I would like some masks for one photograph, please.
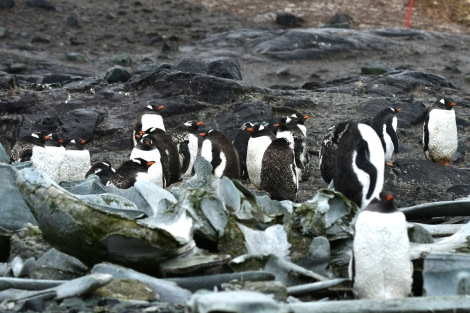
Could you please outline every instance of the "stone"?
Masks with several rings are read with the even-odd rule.
[[[125,53],[120,55],[119,55],[114,58],[113,61],[115,64],[124,67],[129,67],[133,64],[131,56],[127,53]]]
[[[13,0],[1,0],[0,3],[0,9],[9,9],[14,7],[15,3],[15,1]]]
[[[97,125],[101,118],[101,114],[93,110],[81,109],[76,109],[63,114],[58,116],[58,122],[61,127],[61,131],[64,138],[70,139],[75,138],[79,138],[87,140],[87,142],[92,140],[94,135],[95,129]]]
[[[25,2],[28,6],[36,8],[39,8],[47,10],[55,10],[55,7],[47,0],[26,0]]]
[[[377,63],[365,65],[366,66],[361,67],[361,74],[368,75],[378,75],[383,74],[387,72],[392,71],[393,69],[389,67],[386,63],[378,62]]]
[[[125,68],[121,66],[117,65],[109,69],[106,73],[105,78],[108,82],[109,83],[114,83],[125,82],[129,80],[131,76],[131,73]]]
[[[301,18],[289,13],[278,13],[275,20],[276,24],[278,24],[288,28],[300,27],[305,21]]]
[[[435,296],[458,295],[470,295],[470,290],[469,288],[470,268],[469,264],[470,258],[469,254],[459,253],[432,253],[427,255],[424,261],[422,273],[423,277],[423,296],[430,297]]]
[[[206,63],[206,62],[192,58],[183,58],[177,62],[174,67],[175,70],[184,72],[188,73],[201,74],[207,74],[209,69],[209,67]]]
[[[236,80],[242,80],[242,74],[241,67],[239,63],[235,58],[216,58],[212,59],[204,60],[208,67],[207,74],[212,75],[218,77]]]

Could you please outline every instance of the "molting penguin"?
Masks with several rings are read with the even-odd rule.
[[[10,156],[11,158],[11,162],[21,162],[30,161],[32,154],[32,150],[34,146],[44,147],[46,139],[47,134],[43,132],[34,132],[29,135],[19,138],[15,143],[11,150]]]
[[[85,147],[86,140],[77,138],[73,138],[65,147],[65,155],[59,169],[59,181],[78,181],[84,179],[87,172],[91,166],[90,157],[90,153]]]
[[[295,114],[290,117],[284,117],[280,118],[279,123],[277,123],[273,126],[279,127],[276,133],[276,138],[285,138],[292,144],[290,145],[294,152],[298,177],[300,181],[304,181],[308,180],[309,174],[308,164],[309,162],[309,157],[307,143],[307,138],[304,132],[306,129],[303,123],[305,119],[298,118]]]
[[[457,104],[447,99],[440,99],[427,112],[423,128],[423,144],[424,153],[426,158],[438,163],[448,166],[457,150],[458,142],[457,128],[454,107]]]
[[[387,192],[380,192],[380,200],[375,198],[358,216],[355,226],[355,232],[353,244],[352,274],[354,295],[358,298],[375,298],[388,299],[406,297],[411,293],[413,268],[409,253],[409,242],[405,215],[394,206],[393,195]]]
[[[65,157],[65,152],[64,141],[60,133],[51,133],[44,138],[46,138],[45,147],[33,146],[33,153],[31,157],[31,160],[36,167],[41,169],[48,174],[51,179],[58,183],[60,182],[59,171],[60,171],[60,167]]]
[[[372,119],[371,124],[372,128],[376,131],[381,141],[384,150],[385,156],[385,161],[387,166],[393,166],[393,162],[391,160],[393,153],[397,153],[399,146],[398,137],[396,132],[397,126],[397,118],[396,114],[402,110],[399,108],[396,109],[391,107],[390,108],[386,108],[377,113],[377,115]]]
[[[294,153],[289,146],[290,144],[286,138],[278,138],[273,140],[264,153],[262,160],[260,179],[260,188],[268,192],[271,196],[271,198],[279,201],[284,200],[296,201],[298,186],[298,181]]]
[[[311,117],[308,115],[304,115],[299,113],[295,113],[291,115],[291,117],[296,123],[298,127],[302,132],[305,135],[303,136],[307,136],[307,132],[305,124],[305,121]]]
[[[199,140],[198,135],[198,128],[204,123],[201,121],[187,121],[175,129],[171,136],[171,138],[176,145],[179,154],[180,166],[180,170],[181,178],[189,177],[192,175],[194,163],[198,153],[199,144],[198,143]]]
[[[136,181],[151,181],[148,174],[148,170],[154,163],[154,161],[147,161],[141,158],[136,158],[124,162],[116,171],[110,181],[110,184],[113,184],[117,187],[123,189],[127,189],[133,186]]]
[[[319,155],[319,166],[322,177],[327,184],[330,184],[334,177],[334,173],[336,156],[337,144],[337,140],[336,136],[342,132],[347,124],[347,122],[341,122],[329,128],[327,133],[324,137],[321,143]]]
[[[260,179],[263,157],[264,153],[267,148],[272,142],[276,137],[272,131],[268,128],[262,125],[258,124],[251,127],[247,128],[247,132],[251,132],[251,136],[248,141],[246,160],[246,164],[249,178],[251,182],[256,188],[260,189],[261,177]]]
[[[103,161],[95,163],[95,164],[89,169],[85,175],[86,179],[89,175],[97,175],[100,179],[102,185],[106,186],[114,174],[115,173],[115,169],[113,167],[112,163],[104,161]]]
[[[205,158],[209,162],[210,162],[213,168],[213,174],[217,177],[226,176],[231,179],[240,179],[240,164],[238,152],[230,140],[221,132],[214,129],[210,129],[205,132],[198,134],[204,138],[201,149],[201,156]]]
[[[254,124],[250,122],[246,122],[241,126],[234,139],[233,144],[237,150],[239,155],[241,174],[242,179],[249,179],[246,162],[247,156],[248,141],[252,134],[246,129],[254,126]]]
[[[132,138],[134,146],[138,143],[138,139],[135,135],[142,131],[152,128],[158,128],[165,131],[165,128],[162,116],[160,115],[160,111],[165,107],[162,105],[151,104],[146,106],[139,116],[136,118],[134,123],[133,128]]]
[[[164,171],[162,162],[167,167],[168,165],[168,160],[166,155],[162,158],[160,150],[156,147],[155,142],[155,138],[150,135],[146,134],[141,136],[137,145],[133,148],[131,152],[130,159],[135,159],[140,158],[147,161],[151,161],[156,162],[148,170],[149,180],[153,182],[160,187],[165,188],[170,178],[169,171],[166,167]],[[165,162],[161,161],[165,160]]]
[[[362,209],[366,207],[370,201],[379,195],[383,188],[384,176],[384,166],[385,162],[383,149],[379,138],[376,132],[368,125],[349,121],[342,130],[335,135],[336,141],[338,145],[335,158],[334,183],[335,190],[342,193],[349,199],[354,202]]]

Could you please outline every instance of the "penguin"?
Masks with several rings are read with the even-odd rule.
[[[334,176],[335,162],[336,152],[337,148],[336,135],[342,133],[342,132],[347,124],[347,122],[341,122],[329,128],[326,134],[323,138],[321,143],[319,155],[319,166],[322,177],[324,181],[329,185],[332,181]]]
[[[204,138],[201,149],[201,156],[211,163],[213,168],[213,174],[217,177],[225,176],[231,179],[240,179],[240,164],[238,152],[230,140],[221,132],[215,129],[210,129],[199,134],[199,135]]]
[[[246,164],[249,179],[252,184],[258,189],[260,189],[260,179],[262,164],[263,157],[264,153],[267,148],[276,138],[275,134],[268,128],[259,124],[257,124],[252,127],[247,128],[247,131],[251,133],[251,137],[249,138],[247,147]]]
[[[249,178],[247,168],[246,162],[247,154],[248,141],[252,134],[246,129],[254,126],[253,122],[245,122],[239,129],[232,143],[236,148],[239,155],[241,174],[241,179],[246,180]]]
[[[133,186],[136,181],[151,181],[148,174],[148,170],[154,163],[154,161],[147,161],[141,158],[135,158],[130,160],[126,161],[118,168],[116,170],[110,181],[110,183],[121,189],[127,189]]]
[[[154,144],[160,152],[161,158],[161,162],[164,174],[166,178],[166,185],[168,186],[181,180],[180,173],[180,165],[178,149],[176,145],[168,134],[163,130],[159,128],[152,127],[152,128],[140,132],[140,135],[143,136],[147,135],[152,137]]]
[[[59,169],[59,181],[76,181],[83,180],[87,172],[91,166],[89,150],[85,148],[86,139],[74,138],[65,146],[65,155]]]
[[[290,145],[294,152],[296,163],[297,175],[300,181],[304,181],[308,180],[309,176],[309,171],[308,167],[309,163],[309,158],[307,142],[307,138],[303,131],[307,132],[303,123],[304,119],[298,118],[295,114],[290,117],[281,117],[278,123],[274,124],[274,126],[278,127],[276,134],[276,138],[285,138],[292,144]],[[299,125],[303,125],[300,128]]]
[[[10,159],[12,163],[29,161],[31,159],[33,146],[44,147],[46,139],[47,133],[41,132],[34,132],[29,135],[19,138],[15,143],[11,150]]]
[[[385,164],[388,166],[393,166],[392,157],[393,153],[397,153],[399,147],[398,136],[396,132],[397,128],[397,113],[401,111],[400,107],[396,109],[394,108],[390,107],[382,110],[377,113],[372,119],[371,124],[372,128],[376,131],[381,141],[384,150],[385,156]]]
[[[148,134],[145,134],[140,137],[138,144],[133,148],[131,152],[130,159],[135,159],[140,158],[147,161],[151,161],[156,162],[148,169],[149,180],[161,187],[165,188],[170,178],[169,170],[165,172],[163,168],[161,152],[160,151],[155,144],[156,139],[152,136]],[[167,157],[163,160],[167,161]]]
[[[382,190],[384,179],[384,169],[385,165],[384,152],[379,137],[372,127],[366,124],[350,121],[341,129],[337,129],[335,136],[338,146],[335,154],[334,185],[335,190],[342,193],[349,199],[355,203],[361,209],[365,208]]]
[[[150,128],[158,128],[164,131],[166,131],[163,120],[162,116],[160,115],[160,111],[165,108],[163,105],[149,104],[143,110],[137,117],[134,122],[133,129],[132,138],[134,146],[138,143],[138,138],[135,137],[140,131],[144,131]]]
[[[308,115],[304,115],[299,113],[295,113],[291,115],[291,118],[296,121],[298,127],[302,132],[304,136],[307,136],[307,130],[305,125],[305,121],[311,117]]]
[[[298,180],[295,162],[295,156],[293,151],[289,146],[291,145],[286,138],[276,138],[269,145],[263,155],[260,176],[260,188],[270,194],[271,198],[279,201],[284,200],[296,201],[298,188]]]
[[[182,179],[192,176],[193,172],[193,168],[195,160],[198,154],[199,145],[198,128],[204,123],[201,121],[196,121],[192,120],[184,123],[176,128],[172,134],[171,138],[176,145],[178,151],[180,164],[180,174]]]
[[[85,179],[86,178],[91,175],[97,175],[100,179],[101,184],[105,186],[108,185],[109,182],[114,174],[116,170],[114,168],[112,162],[102,161],[98,162],[91,166],[91,167],[87,172],[85,175]]]
[[[353,242],[352,270],[353,292],[356,298],[370,298],[389,299],[406,297],[411,295],[413,268],[409,253],[410,245],[407,230],[407,222],[404,214],[395,207],[393,194],[382,190],[378,198],[373,199],[365,209],[360,212],[355,223],[355,232]]]
[[[59,172],[62,163],[65,157],[65,153],[64,140],[60,133],[51,133],[45,137],[46,139],[45,143],[44,148],[37,146],[33,147],[33,152],[31,158],[34,166],[41,169],[53,180],[58,183],[60,182]]]
[[[454,108],[456,103],[447,99],[442,98],[434,103],[432,107],[427,112],[423,128],[423,148],[426,159],[449,166],[457,149],[458,141],[456,118]]]

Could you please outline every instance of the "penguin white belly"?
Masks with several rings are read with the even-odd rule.
[[[163,188],[167,187],[166,186],[166,183],[164,177],[162,165],[160,160],[158,160],[152,165],[147,169],[148,180]]]
[[[457,128],[454,110],[449,110],[433,109],[430,113],[428,124],[429,140],[426,155],[429,158],[436,161],[445,160],[451,160],[457,150],[458,142]]]
[[[354,273],[355,273],[353,290],[356,297],[363,298],[387,298],[385,299],[405,297],[409,295],[411,291],[413,269],[409,254],[409,242],[405,218],[402,212],[388,213],[384,213],[364,211],[360,213],[355,226],[355,233],[353,246],[354,264]]]
[[[86,174],[88,170],[91,166],[90,158],[90,154],[88,150],[67,150],[65,153],[64,159],[60,166],[59,173],[59,177],[60,181],[78,181],[84,179]]]
[[[227,159],[224,153],[225,152],[220,152],[220,156],[219,154],[221,160],[220,164],[215,167],[214,170],[214,175],[217,177],[222,177],[227,164]]]
[[[297,126],[301,131],[305,137],[307,136],[306,134],[307,130],[306,132],[306,126],[301,124],[297,124]]]
[[[150,181],[150,177],[149,177],[148,173],[142,172],[138,172],[140,173],[137,173],[136,177],[136,181]]]
[[[198,153],[198,138],[194,135],[189,133],[188,137],[189,141],[188,142],[188,149],[190,153],[190,159],[188,168],[185,173],[182,174],[182,177],[188,177],[192,175],[192,171],[194,164],[196,158]]]
[[[161,129],[165,131],[165,127],[164,125],[162,116],[158,114],[143,114],[141,118],[142,128],[143,131],[148,130],[148,129],[153,127]]]
[[[383,128],[383,137],[385,144],[385,152],[384,156],[386,161],[391,161],[392,156],[394,151],[394,145],[391,138],[387,132],[386,131],[386,125],[384,125]]]
[[[288,131],[277,131],[276,134],[276,138],[286,138],[290,143],[289,147],[293,150],[294,150],[294,138],[292,132]]]
[[[212,154],[212,144],[210,140],[207,139],[203,141],[201,148],[201,156],[205,158],[209,163],[212,162],[213,157]]]
[[[251,182],[256,188],[260,189],[261,177],[261,172],[263,156],[265,151],[272,141],[269,137],[265,136],[258,137],[254,137],[250,138],[248,142],[246,163],[248,175]]]

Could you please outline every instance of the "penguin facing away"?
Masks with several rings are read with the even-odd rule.
[[[252,127],[247,128],[247,131],[251,133],[251,137],[249,138],[247,148],[246,163],[248,175],[251,183],[258,189],[260,189],[260,179],[263,157],[264,153],[267,148],[272,142],[276,137],[272,131],[268,128],[259,124],[257,124]]]
[[[15,143],[11,150],[10,155],[11,162],[23,162],[31,160],[33,146],[45,147],[44,146],[46,139],[47,134],[44,132],[34,132],[29,135],[19,138]]]
[[[154,161],[147,161],[141,158],[136,158],[124,162],[116,171],[110,181],[110,184],[113,184],[117,187],[123,189],[127,189],[133,186],[136,181],[151,181],[147,172],[150,167],[154,164]]]
[[[458,138],[456,120],[454,106],[457,104],[447,99],[440,99],[428,110],[423,127],[423,148],[426,159],[430,159],[431,161],[449,166],[458,147]]]
[[[343,132],[347,122],[341,122],[329,128],[326,134],[323,138],[321,143],[319,155],[319,166],[321,174],[323,179],[327,184],[331,183],[334,177],[335,163],[336,158],[337,142],[337,136]]]
[[[181,178],[185,178],[191,176],[193,172],[193,168],[195,160],[198,154],[199,145],[198,132],[198,128],[204,123],[201,121],[190,120],[192,121],[187,121],[182,125],[178,126],[172,134],[171,138],[176,145],[179,154],[180,166],[180,170]]]
[[[240,164],[238,152],[230,140],[221,132],[215,129],[210,129],[205,132],[200,133],[199,135],[204,138],[201,149],[201,156],[211,163],[213,168],[213,174],[217,177],[226,176],[231,179],[240,179]]]
[[[255,125],[251,122],[245,122],[240,128],[235,137],[233,141],[233,144],[237,150],[239,155],[241,174],[241,179],[249,179],[246,162],[247,156],[248,141],[251,136],[251,134],[247,129]]]
[[[372,298],[389,299],[405,297],[411,294],[413,267],[409,253],[409,242],[406,219],[404,214],[395,207],[393,194],[384,191],[379,194],[379,199],[375,198],[364,210],[360,212],[356,221],[353,245],[352,271],[351,275],[353,280],[353,292],[356,298]]]
[[[262,160],[260,179],[260,189],[264,190],[270,194],[272,199],[281,201],[284,200],[296,201],[298,188],[298,179],[296,170],[294,153],[289,146],[290,144],[286,138],[277,138],[272,141],[265,151]]]
[[[59,172],[62,163],[65,157],[65,152],[64,141],[60,133],[51,133],[45,137],[46,139],[44,148],[37,146],[33,146],[33,153],[31,157],[31,160],[36,167],[41,169],[53,180],[58,183],[60,182]]]
[[[137,145],[133,148],[131,152],[130,159],[135,159],[140,158],[147,161],[151,161],[155,162],[148,170],[149,180],[161,187],[165,188],[170,178],[170,174],[168,170],[164,172],[163,165],[168,166],[167,163],[162,164],[162,160],[167,160],[168,157],[162,158],[160,150],[155,144],[155,138],[150,135],[146,134],[141,136]]]
[[[86,140],[77,138],[73,138],[65,147],[66,150],[64,158],[60,166],[59,173],[59,177],[60,181],[78,181],[84,179],[86,174],[88,170],[91,166],[90,157],[90,153],[85,147]]]
[[[110,162],[105,161],[101,161],[96,163],[92,165],[85,175],[85,179],[86,178],[90,175],[97,175],[100,179],[101,184],[105,186],[107,185],[114,174],[115,170],[112,163]]]
[[[384,149],[385,157],[385,163],[389,166],[393,166],[393,162],[391,161],[393,153],[397,153],[399,146],[398,136],[396,132],[397,128],[397,118],[396,114],[402,110],[399,108],[396,109],[391,107],[390,108],[386,108],[377,113],[371,121],[371,125],[377,133],[381,141],[382,145]]]
[[[335,156],[334,185],[335,190],[342,193],[349,199],[355,203],[362,209],[366,207],[372,199],[376,198],[382,190],[384,179],[384,166],[385,162],[383,149],[379,138],[376,132],[369,125],[348,121],[341,133],[337,133],[336,140],[338,146]]]
[[[162,116],[160,115],[160,111],[165,108],[163,105],[149,104],[143,110],[137,117],[134,122],[133,129],[132,138],[134,146],[137,144],[138,138],[135,137],[140,131],[144,131],[153,127],[161,129],[165,132],[165,128]]]

